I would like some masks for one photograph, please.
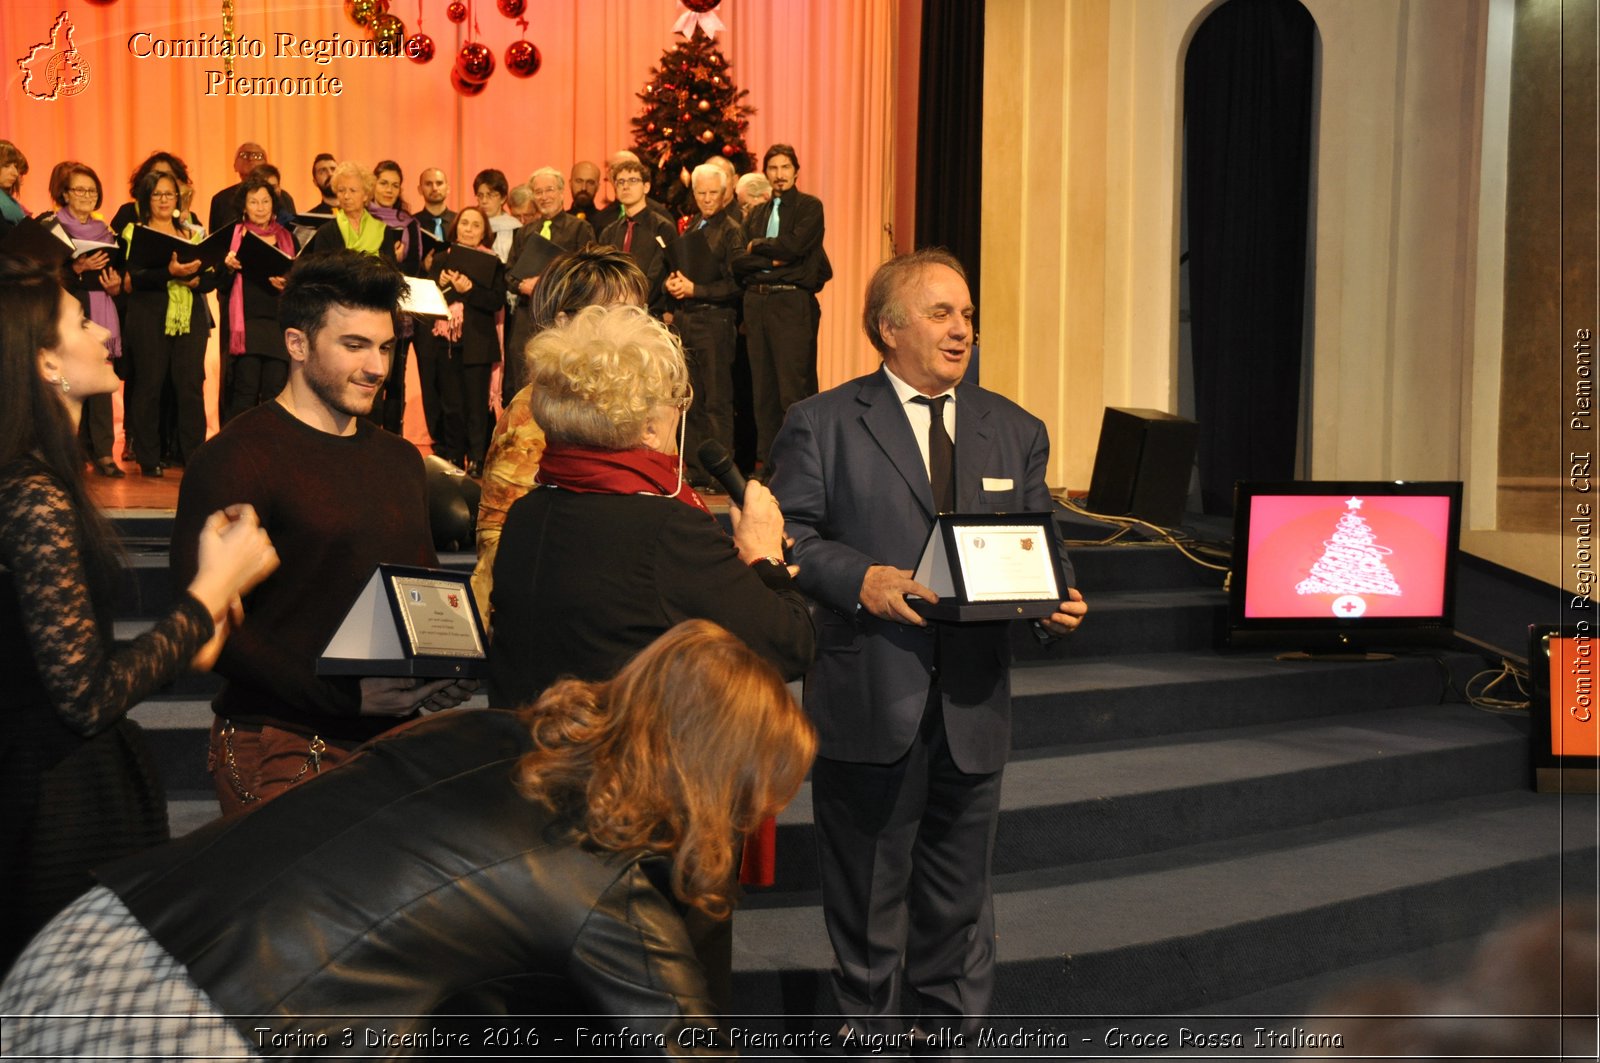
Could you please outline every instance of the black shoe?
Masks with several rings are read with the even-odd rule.
[[[483,474],[482,462],[471,461],[467,463],[466,474],[469,478],[476,480],[481,479]]]
[[[96,461],[96,471],[102,476],[109,478],[124,478],[126,474],[111,458],[107,457]]]
[[[162,465],[154,465],[140,464],[141,474],[146,477],[161,478],[165,475]]]

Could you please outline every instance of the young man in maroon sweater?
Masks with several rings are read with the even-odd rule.
[[[209,764],[222,810],[228,815],[263,801],[347,758],[356,746],[426,709],[449,708],[468,697],[475,684],[386,678],[341,679],[316,676],[315,661],[378,562],[436,566],[425,500],[423,463],[414,445],[376,428],[365,418],[386,377],[395,339],[395,314],[404,279],[394,266],[374,256],[339,251],[307,256],[294,265],[280,299],[280,318],[290,359],[289,381],[277,400],[241,414],[198,451],[183,477],[174,529],[172,570],[178,586],[185,586],[197,565],[193,544],[205,515],[238,501],[251,503],[281,554],[281,568],[247,597],[244,623],[232,634],[214,669],[227,681],[215,700]]]

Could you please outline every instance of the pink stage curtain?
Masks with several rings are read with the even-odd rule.
[[[438,54],[425,66],[402,59],[339,58],[326,65],[277,55],[277,36],[361,38],[338,0],[236,0],[235,32],[262,41],[267,57],[236,62],[240,77],[337,76],[343,95],[286,98],[207,95],[207,71],[224,67],[220,58],[136,58],[128,44],[135,34],[189,41],[222,31],[221,0],[116,0],[102,7],[83,0],[11,0],[0,7],[0,58],[5,120],[0,135],[15,142],[31,161],[21,200],[30,211],[46,209],[48,171],[60,159],[77,158],[96,168],[106,186],[107,210],[127,200],[127,175],[148,152],[164,148],[184,157],[197,181],[196,208],[203,218],[211,194],[233,182],[232,155],[242,140],[261,142],[300,205],[313,201],[310,161],[321,150],[369,164],[388,156],[406,171],[406,198],[416,206],[415,177],[424,166],[440,166],[450,178],[452,207],[472,202],[471,176],[483,168],[498,167],[514,185],[544,164],[567,170],[575,159],[599,160],[632,141],[629,120],[641,106],[635,95],[673,37],[670,28],[684,9],[676,0],[529,0],[527,37],[541,49],[544,67],[532,79],[518,80],[504,70],[503,52],[522,32],[488,0],[472,0],[479,39],[495,51],[498,66],[483,94],[463,99],[449,87],[449,70],[468,29],[446,21],[444,0],[391,0],[391,12],[434,39]],[[751,120],[749,147],[758,156],[773,140],[793,143],[801,159],[799,186],[823,199],[827,213],[827,247],[836,275],[822,296],[819,378],[826,388],[877,364],[856,323],[866,278],[886,253],[883,220],[893,215],[891,147],[894,143],[897,0],[726,0],[716,11],[729,28],[717,40],[757,113]],[[25,97],[17,64],[66,10],[90,81],[78,95],[49,102]]]

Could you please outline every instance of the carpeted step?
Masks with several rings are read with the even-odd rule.
[[[1140,741],[1067,748],[1013,760],[1006,770],[994,868],[1000,874],[1132,856],[1430,801],[1514,789],[1524,784],[1527,772],[1526,734],[1503,719],[1463,705],[1406,708],[1205,732],[1160,742]],[[782,894],[818,888],[809,783],[779,818],[777,891],[761,903],[780,903]]]
[[[1186,1011],[1341,968],[1485,932],[1502,918],[1508,895],[1528,904],[1554,903],[1561,888],[1594,890],[1597,816],[1592,798],[1570,800],[1518,791],[1444,801],[1201,845],[1148,857],[1099,862],[999,878],[996,915],[1000,964],[994,1008],[997,1015],[1057,1015],[1065,1025],[1092,1026],[1099,1016]],[[826,1013],[825,974],[832,961],[819,909],[813,905],[767,908],[747,904],[735,918],[735,999],[738,1012]]]
[[[1011,642],[1015,659],[1021,662],[1215,648],[1226,623],[1227,595],[1218,588],[1186,587],[1182,588],[1094,592],[1084,591],[1090,611],[1081,628],[1073,634],[1041,644],[1028,624],[1017,623],[1011,626]]]
[[[1055,663],[1028,662],[1012,669],[1013,749],[1147,737],[1350,712],[1461,699],[1457,692],[1483,664],[1478,658],[1461,654],[1416,655],[1375,662],[1327,661],[1281,662],[1265,654],[1229,655],[1193,651],[1100,657]]]
[[[1167,589],[1191,586],[1221,588],[1225,572],[1204,567],[1163,542],[1132,542],[1112,546],[1069,546],[1068,552],[1074,566],[1078,587],[1086,596],[1109,591]]]

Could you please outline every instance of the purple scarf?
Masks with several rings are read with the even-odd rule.
[[[293,257],[296,252],[293,237],[286,228],[274,220],[262,227],[246,220],[236,224],[229,250],[236,255],[246,231],[273,242],[277,248],[285,254]],[[229,353],[234,356],[247,353],[245,349],[244,280],[240,278],[233,284],[228,307],[230,336]]]
[[[384,207],[370,201],[366,207],[367,211],[383,223],[399,230],[401,234],[399,258],[403,260],[409,252],[411,237],[411,229],[414,223],[414,216],[396,207]]]
[[[120,358],[122,353],[122,342],[119,318],[113,298],[101,289],[97,288],[89,292],[89,318],[109,331],[107,346],[111,358]],[[79,222],[68,210],[60,210],[55,216],[57,222],[68,235],[75,239],[115,243],[117,239],[105,222],[92,216],[86,221]]]

